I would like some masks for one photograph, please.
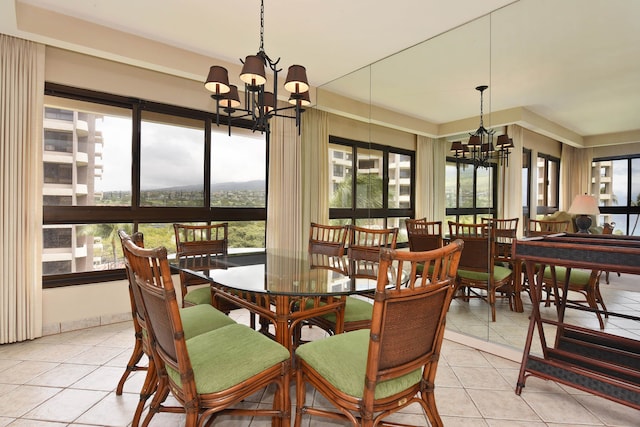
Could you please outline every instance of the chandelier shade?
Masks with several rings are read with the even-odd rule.
[[[226,109],[236,109],[241,105],[239,95],[238,89],[236,85],[230,85],[230,91],[226,93],[226,96],[218,101],[220,106]]]
[[[217,94],[223,94],[229,92],[230,90],[228,75],[228,71],[223,67],[214,65],[210,67],[210,70],[207,79],[205,83],[205,88],[210,91]]]
[[[309,87],[306,72],[306,67],[299,65],[293,65],[289,67],[287,76],[284,87],[288,91],[295,94],[298,94],[309,91]]]
[[[244,64],[240,75],[240,79],[251,87],[256,87],[266,84],[265,64],[262,58],[257,55],[250,55],[245,58]]]
[[[309,93],[310,87],[308,81],[305,66],[295,64],[290,66],[283,86],[290,94],[286,105],[278,108],[278,76],[282,70],[278,65],[280,58],[273,60],[268,56],[264,49],[264,0],[261,0],[260,19],[260,44],[258,52],[254,55],[247,55],[244,60],[240,59],[243,65],[239,78],[244,84],[244,102],[241,102],[238,87],[229,84],[228,71],[223,67],[215,65],[211,67],[204,87],[212,93],[211,97],[216,101],[216,125],[220,125],[220,108],[225,113],[230,135],[232,121],[242,119],[253,122],[252,130],[269,131],[269,120],[274,117],[279,117],[295,119],[296,126],[300,135],[301,115],[304,111],[303,107],[311,105]],[[273,87],[268,90],[265,88],[268,79],[266,72],[267,66],[272,73]],[[283,114],[284,110],[295,110],[295,115]]]

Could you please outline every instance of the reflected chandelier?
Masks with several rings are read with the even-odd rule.
[[[305,67],[301,65],[293,65],[289,67],[284,87],[290,94],[289,101],[291,105],[279,108],[277,104],[278,96],[278,74],[283,70],[278,68],[279,58],[274,61],[268,56],[264,49],[264,0],[261,0],[260,19],[260,46],[257,54],[246,56],[245,60],[240,59],[243,65],[239,78],[245,83],[244,98],[244,108],[241,104],[237,85],[229,84],[227,68],[215,65],[211,66],[205,85],[206,89],[214,93],[210,96],[216,101],[216,123],[219,127],[221,111],[226,114],[229,132],[231,136],[231,121],[239,119],[247,119],[253,122],[252,131],[268,131],[270,119],[275,116],[295,119],[298,131],[300,135],[301,114],[306,106],[310,105],[309,87]],[[267,64],[273,73],[273,88],[271,92],[264,89],[267,81],[265,70]],[[295,116],[283,115],[282,111],[295,109]]]
[[[497,161],[501,166],[503,163],[508,167],[508,158],[510,154],[510,150],[514,147],[512,139],[507,136],[506,129],[504,134],[498,136],[494,147],[494,138],[495,130],[485,128],[483,122],[483,92],[488,88],[487,84],[475,87],[480,93],[480,123],[479,127],[474,133],[470,133],[469,141],[466,144],[460,141],[452,142],[451,149],[456,159],[468,159],[472,160],[475,167],[481,167],[488,168],[490,164]]]

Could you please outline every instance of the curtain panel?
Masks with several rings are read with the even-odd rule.
[[[421,218],[425,217],[430,221],[444,221],[445,217],[445,178],[446,154],[448,150],[446,141],[442,140],[437,140],[424,136],[418,135],[416,147],[416,205],[415,214],[416,218]]]
[[[41,258],[42,236],[42,155],[45,49],[43,45],[0,34],[0,200],[1,220],[0,235],[0,344],[38,338],[42,332],[42,263]]]

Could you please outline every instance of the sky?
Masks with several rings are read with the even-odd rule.
[[[204,145],[204,138],[202,130],[144,121],[142,131],[142,149],[141,158],[142,177],[141,188],[145,190],[186,185],[202,184]],[[213,129],[212,152],[217,155],[213,157],[212,164],[213,183],[237,181],[264,180],[266,159],[262,143],[265,137],[258,132],[247,135],[233,134],[229,138],[227,126]],[[103,137],[103,178],[96,181],[96,187],[101,191],[130,191],[131,177],[131,120],[114,116],[105,116],[101,126]]]

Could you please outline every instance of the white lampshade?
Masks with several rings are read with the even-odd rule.
[[[576,215],[584,215],[595,216],[600,214],[597,199],[593,196],[585,194],[583,195],[577,195],[574,199],[568,211],[568,213]]]

